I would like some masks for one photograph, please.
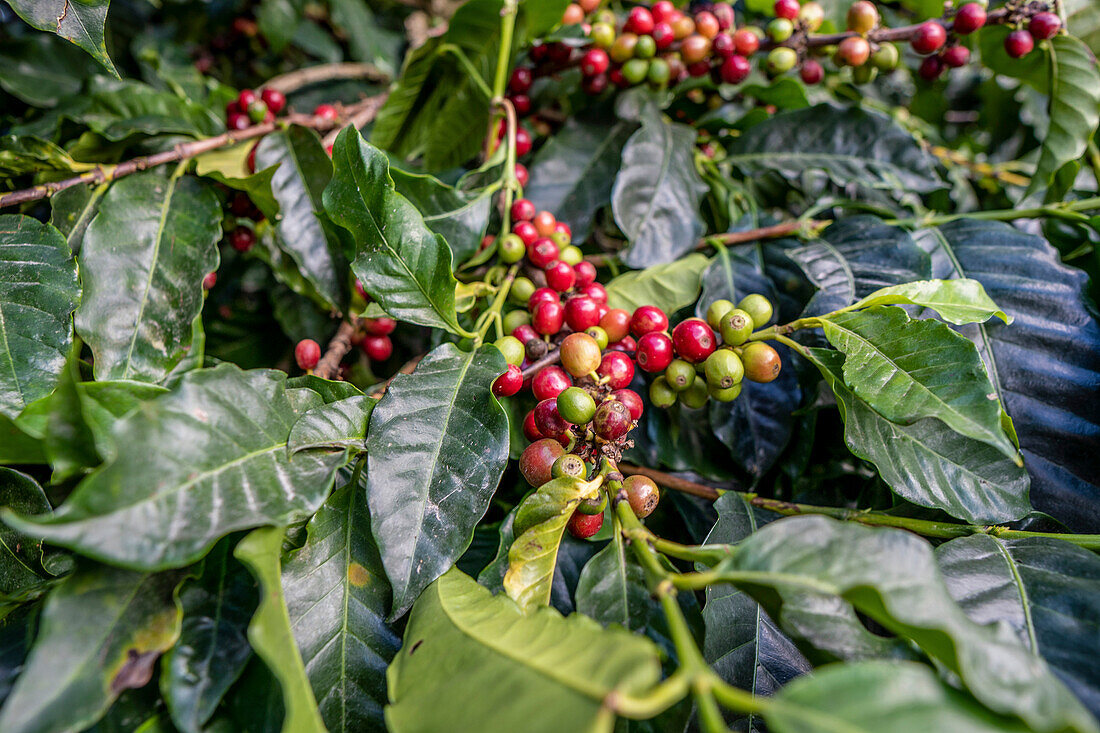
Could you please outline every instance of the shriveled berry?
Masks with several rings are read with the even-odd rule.
[[[754,327],[752,316],[742,309],[737,308],[724,315],[720,323],[719,330],[724,343],[731,346],[738,346],[746,341],[753,331]]]
[[[558,412],[564,420],[570,423],[582,425],[586,424],[592,420],[596,410],[595,401],[589,393],[580,387],[570,387],[558,395],[555,402]]]
[[[609,340],[613,343],[621,340],[628,335],[630,330],[631,316],[626,310],[616,308],[608,311],[599,321],[599,326],[604,329],[608,336]]]
[[[719,349],[709,356],[704,364],[704,372],[709,385],[723,389],[727,389],[741,382],[744,376],[744,367],[739,357],[731,349]]]
[[[531,386],[534,397],[540,401],[555,398],[566,389],[572,386],[572,381],[566,372],[558,366],[547,366],[537,373],[532,380]]]
[[[706,379],[697,379],[687,390],[679,394],[679,400],[687,407],[694,409],[698,409],[705,406],[709,398]]]
[[[315,340],[309,339],[303,339],[296,344],[295,351],[295,358],[299,367],[304,370],[310,370],[316,367],[320,360],[321,354],[321,350],[319,345]]]
[[[496,379],[492,385],[492,391],[495,396],[500,397],[509,397],[518,393],[522,386],[523,382],[522,372],[518,366],[514,364],[510,364],[507,370]]]
[[[753,342],[744,347],[741,357],[744,367],[745,377],[751,381],[765,383],[773,381],[780,374],[782,363],[778,352],[768,344],[761,342]]]
[[[526,481],[534,487],[539,487],[553,479],[552,471],[554,463],[566,453],[562,445],[556,440],[549,438],[544,438],[535,441],[524,449],[519,460],[519,468]]]
[[[867,0],[858,0],[850,6],[846,17],[848,29],[857,33],[865,34],[874,29],[879,21],[879,14],[875,5]]]
[[[690,387],[696,379],[696,371],[694,365],[689,362],[682,359],[675,359],[669,365],[664,374],[664,377],[671,389],[677,392],[683,391]]]
[[[553,335],[558,333],[564,324],[564,306],[559,302],[547,302],[537,306],[532,315],[532,326],[540,335]]]
[[[504,357],[506,362],[512,365],[520,365],[523,361],[526,355],[524,345],[520,340],[511,335],[507,335],[496,340],[494,344],[501,352]]]
[[[560,302],[560,297],[558,293],[550,288],[546,287],[536,289],[529,297],[527,304],[528,310],[533,313],[541,305],[545,303],[555,303]]]
[[[649,395],[650,401],[655,407],[667,409],[677,402],[677,394],[671,387],[666,379],[662,376],[654,380],[649,387]]]
[[[538,403],[534,410],[535,424],[541,433],[552,438],[559,438],[568,432],[570,424],[559,412],[555,398],[544,400]]]
[[[651,305],[644,305],[637,308],[634,312],[630,322],[630,331],[636,337],[640,337],[648,333],[658,331],[667,331],[669,324],[668,317],[659,307]]]
[[[969,34],[981,28],[985,25],[987,18],[987,14],[983,5],[977,2],[969,2],[960,7],[955,15],[953,27],[954,32],[961,35]]]
[[[525,341],[526,363],[528,364],[536,362],[545,356],[549,350],[548,344],[536,334],[534,338],[529,339]]]
[[[549,287],[559,292],[566,292],[572,289],[575,283],[575,274],[572,266],[564,262],[559,259],[552,262],[543,270]]]
[[[629,408],[624,404],[616,400],[604,400],[596,409],[592,422],[592,428],[596,435],[608,441],[619,440],[629,432],[633,424],[633,420]]]
[[[773,316],[773,306],[764,296],[757,293],[753,293],[746,296],[738,303],[737,308],[749,314],[753,322],[754,328],[758,329],[766,326]]]
[[[529,246],[527,250],[528,259],[532,265],[538,268],[544,268],[551,262],[558,259],[560,254],[560,249],[554,241],[546,237],[542,237]]]
[[[624,353],[616,351],[609,351],[603,355],[597,371],[598,376],[608,378],[607,385],[613,390],[625,388],[630,385],[634,377],[635,369],[633,360]]]
[[[1052,38],[1058,33],[1062,26],[1061,20],[1057,14],[1050,12],[1040,12],[1033,16],[1029,22],[1028,27],[1029,32],[1035,40],[1044,40]]]
[[[512,204],[511,213],[513,221],[530,221],[536,216],[536,207],[529,199],[518,199]]]
[[[630,475],[622,482],[630,507],[637,518],[644,518],[650,515],[658,505],[660,497],[658,487],[652,479],[641,475]]]
[[[553,478],[559,478],[570,477],[584,479],[587,475],[587,467],[583,459],[576,455],[567,453],[556,460],[552,467],[551,471]]]
[[[919,26],[910,41],[913,49],[919,54],[931,54],[940,49],[946,41],[947,36],[945,28],[939,22],[927,21]]]
[[[591,537],[598,533],[603,524],[604,514],[600,513],[590,515],[579,511],[575,511],[569,520],[567,526],[568,530],[572,536],[578,539],[586,539]]]
[[[584,333],[572,333],[563,340],[560,346],[561,364],[568,373],[575,377],[584,376],[596,370],[601,362],[601,354],[599,346],[592,337]]]
[[[682,358],[694,364],[701,363],[712,354],[717,345],[713,331],[704,320],[696,318],[692,318],[681,322],[672,330],[672,339],[677,354]]]
[[[636,357],[638,366],[647,372],[653,373],[665,370],[672,361],[674,352],[671,338],[663,332],[653,331],[642,336],[637,342]]]
[[[393,345],[389,336],[381,335],[383,336],[366,336],[361,345],[362,350],[370,360],[380,362],[389,359],[393,351]]]

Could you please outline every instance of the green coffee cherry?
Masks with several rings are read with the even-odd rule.
[[[798,58],[796,53],[793,49],[785,47],[777,47],[770,51],[766,59],[766,70],[769,75],[774,76],[778,76],[791,70],[797,63]]]
[[[744,376],[744,367],[738,355],[729,349],[718,349],[705,360],[705,375],[709,386],[721,389],[728,389],[741,382]]]
[[[762,295],[753,293],[741,300],[737,307],[749,314],[756,329],[764,328],[771,319],[773,314],[773,305]]]
[[[614,42],[616,36],[614,27],[611,24],[599,22],[592,25],[590,37],[594,45],[599,48],[606,50],[610,48]]]
[[[727,403],[735,400],[740,395],[742,388],[742,384],[738,383],[726,389],[719,388],[712,385],[708,384],[708,395],[719,402]]]
[[[583,425],[591,421],[596,410],[595,400],[583,389],[579,387],[570,387],[559,394],[556,401],[559,414],[567,421],[574,424]]]
[[[690,408],[697,409],[704,407],[708,401],[709,397],[706,381],[702,379],[696,379],[690,387],[679,395],[679,398],[683,404]]]
[[[794,30],[794,26],[790,20],[783,18],[777,18],[768,23],[766,28],[766,32],[769,38],[776,43],[780,43],[790,38]]]
[[[551,469],[551,473],[554,478],[571,477],[585,479],[587,475],[587,467],[584,461],[578,456],[574,454],[567,454],[558,458],[554,463]]]
[[[509,299],[514,303],[525,307],[536,289],[532,281],[528,277],[519,276],[514,279],[509,295]]]
[[[754,323],[751,315],[742,309],[734,308],[722,318],[718,328],[724,343],[730,346],[739,346],[747,340],[754,329]]]
[[[695,366],[686,360],[678,359],[674,359],[666,369],[664,376],[670,388],[677,392],[682,392],[690,387],[696,381],[696,373]]]
[[[503,330],[507,333],[511,333],[520,326],[531,323],[531,316],[529,312],[523,309],[519,309],[508,312],[503,319]]]
[[[561,249],[559,256],[560,260],[572,266],[574,266],[583,260],[583,253],[578,247],[570,245],[568,245]],[[562,234],[567,238],[569,237],[563,233]]]
[[[517,262],[524,257],[526,250],[525,246],[521,238],[512,232],[500,238],[498,245],[498,253],[502,262],[509,264]]]
[[[560,250],[569,247],[571,240],[569,234],[563,231],[554,231],[549,238],[557,244]]]
[[[860,85],[871,83],[878,76],[878,69],[874,66],[870,64],[864,64],[864,65],[853,68],[853,82]]]
[[[677,400],[677,394],[669,385],[668,381],[663,376],[655,379],[651,384],[649,388],[649,397],[651,402],[655,407],[662,408],[670,408]]]
[[[515,337],[508,335],[496,340],[494,344],[501,352],[504,356],[507,363],[513,365],[520,366],[525,358],[525,349],[523,344]]]
[[[730,301],[725,299],[720,299],[711,303],[706,314],[706,319],[711,328],[717,331],[720,329],[720,324],[723,317],[735,308],[734,304]]]
[[[667,61],[661,58],[651,60],[647,75],[647,78],[650,83],[659,86],[664,86],[669,82],[671,75],[671,69]]]
[[[639,84],[646,79],[648,73],[649,63],[647,60],[633,58],[624,63],[622,67],[622,73],[625,80],[632,84]]]
[[[594,339],[602,351],[606,349],[609,342],[609,338],[607,332],[602,328],[598,326],[594,326],[585,330],[585,332]]]
[[[891,43],[883,43],[871,54],[870,61],[872,66],[877,69],[886,72],[892,71],[897,67],[900,60],[900,54],[896,45]]]
[[[653,37],[648,35],[639,36],[634,48],[634,54],[635,58],[644,59],[652,58],[656,52],[656,46]]]

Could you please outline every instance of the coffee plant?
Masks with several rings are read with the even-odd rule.
[[[1100,330],[1093,301],[1100,272],[1100,12],[1092,0],[773,0],[703,1],[419,0],[5,0],[0,13],[0,715],[1,733],[416,731],[768,731],[1100,733]]]

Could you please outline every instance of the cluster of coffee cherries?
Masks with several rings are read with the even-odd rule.
[[[358,346],[365,355],[373,362],[382,362],[387,360],[393,355],[393,344],[390,336],[396,328],[397,323],[394,319],[385,316],[376,318],[363,318],[358,321],[350,339],[353,346]],[[308,373],[316,367],[321,358],[321,350],[319,345],[314,339],[303,339],[295,345],[295,360],[299,368]]]
[[[510,232],[496,240],[497,254],[503,264],[515,264],[526,258],[526,263],[542,273],[549,288],[556,293],[563,293],[595,286],[594,291],[602,290],[602,286],[595,283],[596,269],[591,263],[584,261],[581,250],[572,244],[572,231],[568,224],[558,221],[550,211],[538,211],[530,200],[521,198],[515,201],[511,208],[512,227]],[[521,280],[512,287],[516,297],[531,296],[534,287]],[[542,316],[550,321],[544,326],[535,326],[539,333],[546,335],[560,330],[563,314],[559,314],[557,329],[549,330],[554,317]]]
[[[252,125],[274,120],[275,116],[286,107],[286,97],[276,89],[264,88],[258,93],[252,89],[245,89],[241,91],[236,99],[228,103],[226,107],[226,125],[229,130],[242,130]]]

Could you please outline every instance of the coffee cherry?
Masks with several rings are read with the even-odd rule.
[[[574,265],[574,269],[576,276],[578,288],[584,288],[596,281],[595,280],[597,275],[595,266],[590,262],[581,260]]]
[[[667,85],[671,77],[671,68],[669,62],[662,58],[657,58],[650,61],[646,79],[651,84],[660,87]]]
[[[871,64],[878,70],[886,72],[893,71],[898,65],[900,58],[900,53],[896,45],[889,43],[884,43],[877,48],[872,54],[870,60]]]
[[[926,81],[935,81],[942,73],[944,69],[944,64],[942,59],[938,56],[929,56],[924,58],[918,68],[918,75]]]
[[[721,29],[717,19],[712,13],[706,11],[702,11],[695,14],[694,19],[696,27],[696,32],[708,39],[714,39],[718,34]]]
[[[227,128],[230,130],[244,130],[250,126],[250,121],[247,115],[242,113],[232,113],[227,116]]]
[[[517,181],[521,187],[527,187],[529,180],[529,172],[526,166],[520,163],[516,163],[514,170]]]
[[[526,358],[525,364],[530,364],[536,362],[545,357],[549,350],[548,344],[536,334],[534,338],[528,339],[524,342],[525,346]],[[535,330],[531,329],[532,333]]]
[[[631,336],[627,335],[623,339],[609,344],[608,349],[629,354],[635,352],[637,347],[636,341]]]
[[[518,126],[516,132],[516,140],[515,147],[517,156],[521,157],[527,154],[532,149],[532,139],[530,134],[523,126]]]
[[[682,40],[692,35],[695,31],[695,24],[692,18],[684,14],[680,14],[670,22],[677,40]]]
[[[871,83],[877,76],[878,70],[869,64],[866,64],[855,68],[854,67],[852,76],[853,82],[861,85]]]
[[[614,27],[607,23],[593,23],[589,37],[595,47],[601,49],[606,50],[610,48],[614,42],[616,36]]]
[[[532,314],[532,326],[540,335],[553,335],[559,332],[564,324],[564,308],[560,302],[545,302],[538,306]]]
[[[575,275],[573,267],[559,259],[552,262],[546,267],[544,271],[547,281],[548,286],[559,292],[566,292],[573,288],[575,281]]]
[[[582,23],[585,17],[585,13],[582,7],[575,3],[571,3],[566,8],[563,14],[562,25],[574,25]]]
[[[970,2],[965,4],[959,9],[954,18],[953,31],[958,34],[963,35],[969,34],[983,27],[986,23],[987,15],[985,8],[979,2]]]
[[[737,308],[749,314],[756,329],[766,326],[773,316],[773,305],[762,295],[754,293],[745,297],[738,303]]]
[[[543,435],[553,438],[560,438],[566,435],[570,427],[570,423],[559,413],[556,398],[539,401],[534,410],[535,425]]]
[[[724,388],[718,387],[712,384],[708,383],[707,388],[709,396],[719,402],[725,403],[734,401],[740,395],[742,388],[742,383],[737,383],[728,388]]]
[[[651,332],[667,330],[669,325],[668,316],[659,308],[652,305],[642,305],[635,310],[630,322],[630,331],[634,336],[639,337]]]
[[[584,376],[596,370],[601,362],[601,354],[599,346],[592,337],[584,333],[573,333],[566,337],[560,345],[561,363],[565,370],[574,377]]]
[[[509,364],[508,369],[495,380],[492,385],[492,391],[495,396],[500,397],[509,397],[518,393],[522,386],[523,382],[522,370],[516,364]]]
[[[523,67],[517,67],[511,74],[508,87],[511,92],[519,94],[528,92],[532,85],[533,81],[533,76],[530,69]]]
[[[333,105],[327,104],[320,104],[313,110],[313,115],[327,121],[334,121],[340,116],[337,110]]]
[[[944,50],[940,56],[945,66],[952,68],[959,68],[966,65],[969,60],[970,52],[968,48],[964,46],[951,46]]]
[[[800,3],[796,0],[777,0],[774,4],[774,14],[779,18],[793,20],[797,18],[800,8]]]
[[[539,211],[534,215],[532,220],[540,236],[549,238],[554,234],[557,223],[556,219],[553,214],[547,211]]]
[[[825,14],[824,9],[820,3],[812,1],[802,6],[798,15],[798,19],[804,25],[806,30],[811,33],[816,31],[823,25],[825,18]]]
[[[532,380],[531,387],[534,397],[539,401],[556,398],[564,390],[572,386],[572,382],[570,378],[562,368],[555,366],[547,366],[537,373]]]
[[[567,528],[571,535],[578,539],[587,539],[597,534],[602,527],[604,515],[602,512],[597,514],[590,515],[579,511],[575,511],[568,521]]]
[[[746,341],[754,329],[754,325],[751,315],[742,309],[735,309],[723,316],[719,329],[724,343],[731,346],[738,346]]]
[[[791,21],[784,18],[778,18],[770,22],[766,27],[766,33],[769,39],[776,43],[781,43],[789,39],[793,33],[794,27]]]
[[[879,14],[874,4],[866,0],[857,0],[857,2],[853,3],[848,10],[846,19],[848,29],[857,33],[865,34],[874,29],[879,22]]]
[[[538,429],[534,422],[534,413],[532,409],[525,415],[522,426],[522,431],[525,437],[528,441],[533,442],[546,438]],[[554,443],[562,444],[555,440]]]
[[[205,275],[202,282],[202,286],[205,291],[211,290],[215,285],[217,281],[217,272],[210,272]]]
[[[565,323],[574,331],[584,331],[599,323],[598,306],[592,299],[585,296],[574,296],[565,302]]]
[[[507,97],[512,104],[517,116],[524,117],[528,115],[532,108],[532,101],[528,95],[518,94]]]
[[[715,53],[724,58],[727,58],[735,53],[735,45],[732,36],[726,33],[720,33],[712,39],[712,48]]]
[[[637,365],[647,372],[652,373],[664,371],[669,365],[673,358],[673,346],[671,338],[663,332],[653,331],[644,335],[638,340],[636,350]]]
[[[705,60],[710,50],[710,41],[701,35],[695,34],[689,36],[682,41],[681,48],[681,57],[686,64],[693,64]]]
[[[583,289],[583,294],[586,295],[592,299],[598,304],[606,304],[608,300],[607,292],[603,285],[596,282],[592,282]]]
[[[641,59],[631,59],[623,64],[622,71],[623,76],[626,81],[633,85],[639,84],[645,80],[648,73],[649,65],[648,61]]]
[[[527,248],[527,256],[532,265],[540,269],[544,268],[552,262],[558,259],[560,254],[560,249],[554,241],[546,237],[542,237]]]
[[[556,440],[549,438],[545,438],[537,440],[525,448],[519,460],[519,470],[527,482],[534,487],[539,487],[553,479],[552,471],[554,463],[566,453],[562,445]]]
[[[504,331],[517,339],[522,346],[526,342],[513,333],[522,326],[526,326],[531,332],[531,338],[537,338],[537,334],[530,327],[530,314],[524,310],[517,309],[509,312],[503,317],[502,325]]]
[[[237,100],[237,105],[240,110],[246,110],[255,102],[259,99],[258,95],[251,89],[243,89],[239,94]]]
[[[561,240],[565,240],[565,234],[556,231],[552,238],[558,244],[561,249],[559,260],[568,264],[574,269],[574,279],[576,280],[577,276],[575,266],[583,261],[583,255],[580,249],[573,245],[569,245],[566,239],[564,246]]]
[[[866,39],[861,37],[847,37],[839,44],[836,56],[842,64],[854,67],[859,67],[866,63],[870,56],[870,46]]]
[[[731,84],[738,84],[745,80],[751,73],[751,65],[747,58],[739,55],[732,55],[725,59],[721,65],[719,71],[722,81]]]
[[[727,389],[741,382],[744,376],[744,367],[739,357],[731,349],[721,349],[716,351],[708,357],[704,365],[704,372],[709,385],[722,389]]]
[[[638,59],[652,59],[656,53],[657,48],[654,39],[648,35],[641,35],[637,40],[634,51],[634,57]]]
[[[541,305],[545,303],[556,303],[560,302],[559,294],[551,288],[539,288],[532,293],[527,302],[528,310],[533,314],[536,309]]]
[[[606,51],[600,48],[593,48],[586,52],[582,58],[580,64],[580,68],[583,75],[590,77],[605,73],[608,69],[610,65],[610,59]]]
[[[735,306],[731,301],[724,299],[719,299],[712,302],[708,307],[706,315],[707,323],[716,331],[720,329],[720,324],[723,317],[728,313],[733,310]]]
[[[633,379],[635,371],[634,362],[623,352],[611,351],[604,354],[596,371],[601,378],[608,378],[607,385],[613,390],[625,388],[629,386]]]
[[[705,406],[709,398],[706,379],[696,379],[694,383],[686,390],[678,395],[679,399],[686,407],[693,409],[699,409]]]
[[[303,339],[296,344],[295,351],[295,358],[299,367],[304,370],[311,370],[316,367],[320,360],[321,354],[320,346],[315,340],[309,339]]]
[[[532,281],[525,277],[519,276],[513,281],[512,288],[509,294],[509,299],[514,303],[527,306],[529,300],[536,291],[536,289]]]
[[[805,84],[810,85],[814,85],[819,83],[823,80],[824,74],[824,69],[820,63],[813,59],[808,59],[804,61],[800,70],[800,77]]]
[[[526,355],[524,345],[520,340],[513,336],[507,335],[496,340],[494,344],[502,354],[509,365],[521,365]]]
[[[577,455],[567,453],[556,460],[551,469],[551,473],[554,478],[559,478],[570,477],[584,479],[587,475],[587,467],[584,461]]]
[[[650,11],[655,23],[664,22],[670,22],[678,16],[680,11],[676,7],[674,3],[669,0],[659,0],[651,5]]]
[[[641,519],[649,516],[656,508],[659,502],[659,489],[653,480],[647,477],[639,475],[630,475],[622,482],[628,501],[635,516]]]
[[[387,336],[366,336],[361,345],[362,350],[370,360],[378,362],[386,361],[392,356],[393,348],[391,339]]]
[[[567,223],[560,221],[555,221],[554,228],[554,232],[553,236],[562,236],[567,244],[572,241],[572,231],[570,227]]]
[[[941,48],[946,41],[947,35],[945,28],[939,22],[928,21],[918,27],[911,40],[911,47],[919,54],[925,55],[933,53]]]
[[[519,236],[512,233],[510,233],[500,238],[497,244],[498,254],[502,262],[508,264],[512,264],[522,259],[526,253],[526,248]]]
[[[768,74],[774,77],[787,72],[793,69],[797,62],[797,52],[790,48],[784,47],[778,47],[771,50],[767,55],[765,67]]]
[[[605,331],[598,326],[593,326],[584,330],[584,332],[593,338],[602,351],[608,347],[609,340]]]
[[[1032,35],[1028,32],[1024,30],[1016,30],[1009,33],[1004,42],[1005,49],[1009,56],[1013,58],[1021,58],[1029,54],[1034,49],[1034,40]]]
[[[521,221],[513,224],[512,232],[521,239],[525,246],[530,246],[539,239],[538,233],[533,224],[529,221]]]
[[[765,383],[773,381],[779,374],[782,366],[780,357],[777,351],[768,344],[761,342],[752,342],[742,349],[741,359],[743,363],[745,377],[751,381]]]
[[[749,28],[743,28],[736,31],[733,36],[736,52],[740,55],[748,57],[755,53],[759,49],[760,41],[760,37]]]
[[[583,426],[592,420],[596,409],[595,401],[589,393],[580,387],[570,387],[558,395],[555,402],[558,412],[565,421]]]
[[[530,221],[536,216],[536,206],[529,200],[520,198],[514,202],[511,209],[511,214],[513,221]]]
[[[624,404],[616,400],[604,400],[596,409],[592,422],[592,428],[597,436],[608,441],[618,440],[626,435],[631,429],[633,422],[629,408]]]
[[[631,315],[623,309],[611,309],[601,318],[598,325],[607,332],[609,340],[613,343],[619,341],[630,333]]]
[[[649,395],[650,401],[655,407],[667,409],[677,402],[677,393],[670,386],[666,379],[662,376],[654,380],[649,387]]]
[[[636,44],[638,39],[637,35],[628,32],[621,35],[615,40],[610,49],[609,54],[612,61],[621,64],[633,58]]]
[[[681,392],[685,390],[693,384],[696,378],[696,371],[694,365],[689,362],[682,359],[674,359],[665,371],[664,378],[667,382],[669,387],[676,392]]]
[[[624,29],[628,32],[641,35],[651,33],[654,27],[655,20],[649,9],[639,6],[632,8],[624,25]]]
[[[644,405],[639,395],[631,389],[618,389],[609,394],[610,399],[618,400],[627,406],[633,420],[638,421],[643,413]]]
[[[280,91],[270,88],[264,88],[261,93],[261,98],[269,110],[273,113],[277,114],[284,109],[286,102],[285,95]]]
[[[246,227],[238,227],[230,232],[229,239],[230,244],[234,250],[242,253],[247,252],[254,246],[256,239],[252,230]]]
[[[701,363],[714,352],[717,344],[712,330],[703,319],[692,318],[681,322],[672,330],[672,339],[677,354],[682,358],[694,364]]]
[[[247,114],[251,122],[258,124],[264,121],[269,112],[265,103],[261,100],[257,100],[248,106],[247,110]]]
[[[391,334],[396,329],[397,323],[394,319],[387,317],[381,317],[377,318],[363,318],[362,323],[363,327],[367,334],[378,336],[387,335]]]
[[[1028,26],[1028,30],[1032,37],[1037,41],[1049,39],[1053,37],[1058,33],[1062,26],[1061,20],[1057,14],[1050,12],[1040,12],[1033,16],[1029,22]]]

